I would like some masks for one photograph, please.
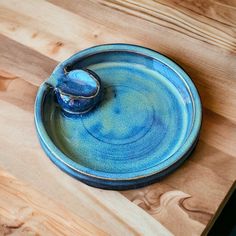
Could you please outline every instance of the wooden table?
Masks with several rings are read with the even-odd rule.
[[[0,0],[0,117],[0,235],[11,233],[26,235],[109,235],[197,235],[206,234],[222,208],[233,189],[236,177],[236,5],[235,0],[121,0],[52,0],[46,1],[36,0]],[[159,183],[137,190],[121,192],[99,190],[85,185],[65,174],[52,164],[40,147],[35,131],[33,118],[35,97],[38,87],[50,74],[59,61],[63,60],[79,50],[95,45],[115,42],[122,42],[142,45],[156,50],[175,60],[189,73],[199,90],[204,107],[203,124],[199,143],[193,155],[182,167]]]

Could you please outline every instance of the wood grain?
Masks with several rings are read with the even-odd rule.
[[[205,235],[221,210],[234,185],[236,177],[236,41],[236,1],[218,0],[203,1],[161,0],[146,1],[142,0],[83,0],[65,1],[61,0],[37,1],[30,0],[20,1],[14,0],[6,1],[0,0],[0,27],[2,35],[0,39],[0,144],[0,165],[19,179],[34,186],[43,195],[47,195],[75,217],[81,218],[110,235],[158,235],[170,235],[170,231],[175,235]],[[79,50],[100,43],[123,42],[139,44],[157,50],[172,58],[184,68],[194,81],[200,93],[204,107],[202,129],[199,143],[193,155],[180,169],[159,183],[137,190],[120,192],[105,191],[91,188],[69,177],[56,168],[47,158],[39,146],[33,123],[33,105],[38,86],[47,78],[57,63]]]
[[[100,230],[91,224],[67,211],[63,206],[57,204],[51,199],[46,198],[27,185],[20,182],[4,170],[0,169],[0,231],[0,235],[107,235],[106,233]]]
[[[194,19],[193,14],[189,15],[180,11],[171,5],[167,5],[164,1],[160,2],[156,1],[149,1],[141,0],[137,1],[131,0],[124,1],[118,0],[102,0],[101,3],[105,6],[112,7],[123,12],[142,18],[155,24],[159,24],[163,26],[184,34],[193,38],[219,46],[223,48],[231,50],[235,50],[235,39],[227,29],[225,26],[223,28],[220,23],[218,28],[212,26],[209,21],[205,22]]]
[[[177,235],[183,235],[187,232],[191,232],[191,235],[199,235],[211,221],[216,211],[223,201],[225,196],[225,192],[232,188],[232,181],[224,179],[225,175],[224,173],[228,166],[231,173],[228,174],[228,178],[235,179],[235,171],[230,168],[233,162],[226,163],[225,154],[219,153],[215,149],[210,147],[204,143],[200,142],[190,160],[186,162],[183,166],[172,175],[166,178],[160,183],[155,184],[146,188],[134,191],[127,191],[122,194],[151,214],[165,226]],[[178,223],[174,223],[178,217]],[[207,158],[212,159],[207,161]]]

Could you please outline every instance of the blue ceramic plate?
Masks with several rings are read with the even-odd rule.
[[[188,75],[175,63],[166,57],[152,50],[138,46],[123,44],[113,44],[93,47],[80,52],[57,66],[51,77],[56,78],[68,64],[73,69],[88,69],[95,72],[100,77],[104,90],[102,101],[96,107],[86,114],[73,116],[68,115],[63,112],[58,104],[54,90],[46,83],[42,84],[38,92],[35,105],[35,123],[41,145],[51,160],[64,171],[78,179],[92,186],[108,189],[127,189],[141,187],[154,182],[176,169],[189,155],[197,143],[201,122],[201,104],[197,90]]]

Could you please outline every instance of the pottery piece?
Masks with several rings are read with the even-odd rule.
[[[87,69],[83,70],[82,69],[78,69],[67,71],[68,65],[64,69],[64,74],[59,73],[55,73],[46,83],[54,89],[58,102],[63,110],[68,113],[73,114],[81,114],[85,113],[89,111],[100,101],[102,92],[102,88],[100,79],[96,73],[92,71]]]
[[[41,85],[36,98],[35,109],[35,123],[41,145],[51,160],[64,171],[83,182],[89,185],[101,188],[122,190],[141,187],[159,180],[177,168],[190,154],[197,143],[202,117],[201,103],[197,90],[188,75],[175,63],[166,57],[152,50],[138,46],[123,44],[112,44],[93,47],[80,52],[58,65],[47,82]],[[81,96],[87,98],[91,96],[96,95],[92,100],[88,100],[81,106]],[[81,78],[85,80],[85,87],[81,85]],[[89,75],[96,79],[90,81]],[[74,85],[73,82],[77,83],[80,78],[79,84]]]

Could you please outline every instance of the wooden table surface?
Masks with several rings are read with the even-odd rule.
[[[161,235],[197,235],[206,234],[228,198],[234,186],[236,173],[236,0],[230,0],[69,0],[51,0],[45,1],[37,0],[0,0],[0,168],[0,235],[10,234],[19,235]],[[141,189],[122,192],[100,190],[85,185],[63,173],[47,158],[40,146],[36,135],[33,118],[35,97],[39,86],[50,74],[57,64],[79,50],[95,45],[115,42],[122,42],[142,45],[156,50],[175,60],[189,73],[199,90],[204,108],[203,115],[203,124],[199,143],[194,153],[188,161],[174,173],[160,182]]]

